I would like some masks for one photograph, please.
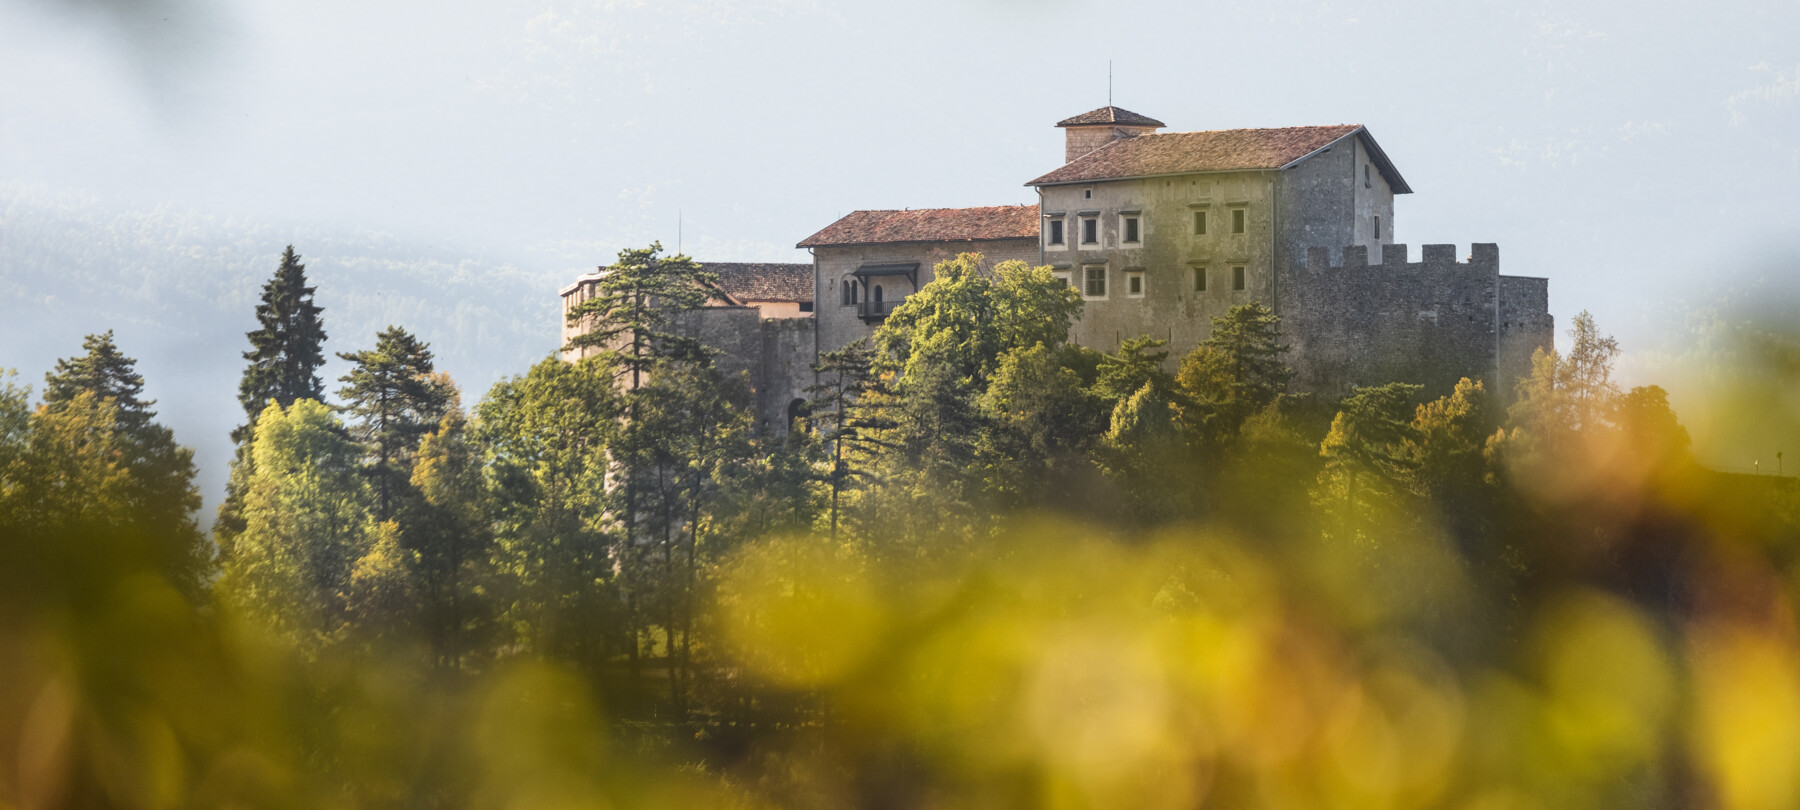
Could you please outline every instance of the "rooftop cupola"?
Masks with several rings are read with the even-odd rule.
[[[1150,117],[1109,105],[1083,114],[1062,120],[1055,125],[1065,129],[1066,145],[1065,164],[1117,140],[1152,133],[1167,125]]]

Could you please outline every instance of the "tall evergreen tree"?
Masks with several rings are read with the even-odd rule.
[[[450,385],[433,377],[433,358],[428,345],[398,326],[390,326],[378,335],[375,349],[337,355],[356,365],[339,380],[346,384],[337,392],[347,411],[358,420],[351,426],[352,436],[365,447],[366,466],[375,494],[377,519],[393,520],[410,488],[412,459],[421,440],[441,422],[450,398]]]
[[[617,377],[628,379],[628,390],[641,388],[651,370],[668,362],[700,362],[712,354],[697,338],[682,333],[676,322],[680,313],[701,308],[718,297],[718,278],[685,255],[661,256],[661,243],[652,243],[648,248],[621,250],[615,263],[603,270],[594,295],[570,309],[567,318],[570,325],[580,325],[583,329],[567,343],[566,349],[596,348]]]
[[[43,406],[51,413],[60,413],[84,396],[109,405],[119,462],[128,475],[123,512],[115,518],[151,539],[165,574],[188,594],[197,599],[210,573],[212,554],[198,528],[194,514],[201,505],[192,450],[177,444],[170,429],[155,422],[154,401],[142,399],[143,377],[135,371],[135,359],[121,354],[111,332],[86,336],[83,355],[58,360],[53,371],[47,374]]]
[[[829,517],[831,538],[838,537],[842,495],[856,480],[869,478],[873,474],[860,463],[876,455],[884,447],[877,434],[895,426],[868,399],[887,393],[886,386],[875,368],[875,356],[865,339],[859,339],[835,351],[821,353],[815,369],[818,382],[805,390],[814,397],[807,403],[811,422],[818,427],[829,457],[830,468],[824,477],[829,489]]]
[[[273,278],[265,284],[256,313],[260,328],[247,334],[253,348],[242,355],[249,363],[241,380],[239,398],[249,422],[233,436],[241,442],[248,438],[254,422],[272,399],[285,409],[298,399],[324,400],[324,385],[317,373],[325,361],[323,346],[326,336],[320,315],[322,310],[313,300],[315,288],[307,285],[305,270],[293,248],[289,245]]]
[[[230,555],[235,538],[245,530],[244,501],[255,461],[249,449],[257,419],[271,399],[285,409],[300,399],[324,400],[324,385],[317,373],[325,361],[323,346],[326,337],[321,318],[322,308],[313,303],[314,287],[308,286],[304,266],[290,244],[285,250],[275,275],[265,284],[256,311],[259,328],[246,334],[253,348],[242,355],[249,363],[240,381],[239,399],[247,421],[231,432],[237,448],[230,470],[225,501],[221,503],[213,529],[222,554]]]

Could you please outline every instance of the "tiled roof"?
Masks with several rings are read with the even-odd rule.
[[[1280,169],[1346,136],[1360,132],[1396,193],[1410,192],[1386,158],[1359,124],[1261,129],[1243,129],[1185,133],[1150,134],[1116,140],[1026,184],[1033,186],[1159,175],[1241,170]]]
[[[1113,124],[1129,126],[1145,126],[1159,128],[1166,127],[1164,123],[1140,114],[1109,105],[1083,114],[1062,120],[1055,125],[1059,127],[1106,124]]]
[[[813,269],[812,264],[768,263],[702,262],[702,270],[718,274],[720,288],[737,303],[753,301],[807,302],[813,300]]]
[[[974,208],[854,211],[799,243],[799,247],[904,242],[934,242],[1023,238],[1036,239],[1039,233],[1040,216],[1038,205],[978,207]]]

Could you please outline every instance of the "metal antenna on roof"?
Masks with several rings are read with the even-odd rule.
[[[678,207],[678,228],[677,251],[677,255],[681,255],[682,251],[682,211]]]
[[[1108,67],[1108,107],[1111,107],[1113,103],[1113,73],[1112,60],[1109,58]]]

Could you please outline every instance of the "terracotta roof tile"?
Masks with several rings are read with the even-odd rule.
[[[1039,233],[1040,216],[1038,205],[1026,205],[947,209],[881,210],[854,211],[799,243],[799,247],[904,242],[934,242],[1023,238],[1036,239]]]
[[[805,302],[813,300],[813,269],[812,264],[769,263],[703,262],[702,270],[718,274],[719,287],[737,303],[756,301]]]
[[[1062,127],[1104,124],[1114,124],[1130,126],[1144,126],[1160,128],[1168,125],[1149,117],[1113,106],[1107,106],[1076,116],[1059,121],[1055,126]]]
[[[1133,177],[1218,171],[1278,169],[1322,147],[1362,129],[1358,124],[1260,129],[1242,129],[1184,133],[1149,134],[1116,140],[1026,184],[1034,186]]]

